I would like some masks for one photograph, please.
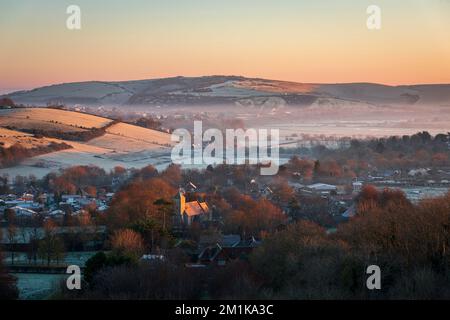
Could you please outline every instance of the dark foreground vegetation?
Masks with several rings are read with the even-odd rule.
[[[399,192],[386,190],[381,192],[367,186],[358,198],[358,215],[338,228],[337,232],[330,234],[323,228],[309,221],[299,221],[269,235],[260,246],[246,259],[237,260],[221,268],[201,269],[186,268],[182,264],[188,260],[181,252],[174,252],[163,261],[139,262],[129,246],[106,255],[102,253],[92,259],[86,271],[85,290],[76,294],[67,291],[60,296],[66,298],[127,299],[312,299],[450,299],[450,254],[448,249],[450,244],[450,195],[437,199],[425,201],[418,205],[413,205]],[[380,266],[382,273],[382,290],[370,291],[366,288],[366,267],[374,264]]]
[[[4,265],[3,264],[3,254],[0,250],[0,300],[8,300],[17,299],[19,294],[18,290],[16,286],[16,278],[9,274],[8,273]]]

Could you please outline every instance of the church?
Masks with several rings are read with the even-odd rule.
[[[186,198],[184,190],[180,188],[179,192],[177,194],[174,198],[175,208],[175,213],[178,220],[182,225],[189,226],[194,222],[211,221],[211,211],[206,202],[194,201],[186,202]]]

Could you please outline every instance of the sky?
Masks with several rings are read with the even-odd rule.
[[[116,81],[168,77],[172,76],[233,75],[313,83],[372,82],[387,84],[450,83],[450,0],[220,0],[45,0],[0,0],[0,92],[31,88],[58,83],[95,80]],[[81,10],[81,30],[69,30],[66,26],[67,15],[66,10],[69,5],[78,5]],[[378,5],[381,10],[381,30],[369,30],[366,25],[368,5]]]

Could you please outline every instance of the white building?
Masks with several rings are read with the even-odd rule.
[[[333,185],[326,184],[322,183],[317,183],[307,186],[306,185],[306,189],[310,191],[315,193],[328,194],[332,192],[336,192],[337,190],[337,186]]]
[[[16,206],[9,209],[13,210],[15,213],[16,217],[32,217],[38,213],[30,209],[21,207],[22,206]]]
[[[357,182],[353,182],[352,185],[353,189],[353,193],[357,193],[361,192],[363,185],[363,183],[362,182],[356,181]]]

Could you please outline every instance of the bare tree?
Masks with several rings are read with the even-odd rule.
[[[144,252],[144,244],[142,236],[138,233],[132,230],[128,229],[124,229],[115,231],[111,239],[111,245],[113,250],[119,254],[131,255],[137,258]]]
[[[51,261],[55,261],[58,263],[63,258],[64,254],[64,245],[62,240],[57,236],[56,232],[56,228],[53,222],[47,221],[44,226],[45,235],[43,239],[39,241],[38,256],[43,260],[47,260],[47,266],[50,266]]]
[[[14,265],[15,257],[15,252],[14,247],[16,243],[17,229],[15,225],[11,223],[8,226],[7,230],[7,234],[8,242],[10,245],[11,260],[11,264]]]

